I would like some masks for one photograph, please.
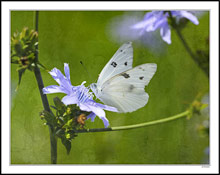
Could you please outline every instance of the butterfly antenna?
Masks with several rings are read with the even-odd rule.
[[[87,73],[90,80],[92,83],[91,79],[92,80],[90,75],[83,63],[81,60],[80,63],[83,67],[84,69]]]

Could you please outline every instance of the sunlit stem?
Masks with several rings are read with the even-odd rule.
[[[40,70],[37,64],[38,60],[38,53],[36,53],[35,56],[36,61],[35,64],[34,71],[40,93],[42,102],[43,104],[44,110],[48,111],[49,112],[53,112],[50,109],[48,100],[46,95],[42,93],[44,92],[41,90],[45,87],[44,86]],[[51,162],[52,164],[56,164],[57,162],[57,139],[54,133],[54,129],[53,127],[48,125],[49,127],[50,138],[51,152]],[[37,10],[35,14],[36,15],[35,25],[35,29],[38,33],[38,17],[39,13]],[[38,45],[36,45],[36,50],[38,50]]]
[[[199,67],[204,71],[207,76],[208,76],[208,74],[206,70],[205,70],[201,67],[200,66],[199,62],[200,62],[198,57],[193,53],[185,39],[182,34],[177,24],[176,23],[175,19],[173,17],[171,12],[169,11],[168,11],[171,21],[171,25],[175,30],[184,47],[190,56]]]
[[[186,111],[181,113],[167,118],[157,120],[143,123],[131,125],[125,126],[114,127],[108,128],[101,128],[91,129],[77,130],[76,133],[80,133],[97,132],[114,131],[127,130],[131,129],[135,129],[149,126],[160,124],[171,121],[175,120],[180,118],[187,117],[188,114],[190,114],[190,110],[188,110]]]

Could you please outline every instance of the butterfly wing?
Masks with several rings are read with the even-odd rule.
[[[133,53],[132,42],[128,42],[124,44],[116,51],[116,52],[110,60],[105,66],[101,72],[97,82],[97,86],[101,87],[105,82],[114,76],[132,68],[133,58]]]
[[[128,112],[132,112],[146,105],[148,101],[149,96],[148,95],[145,91],[145,86],[148,84],[155,73],[157,68],[157,64],[150,63],[141,65],[127,71],[121,73],[113,77],[109,80],[103,84],[101,91],[100,97],[99,97],[102,102],[108,105],[115,107],[121,112],[125,113]]]

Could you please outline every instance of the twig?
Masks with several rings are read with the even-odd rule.
[[[183,45],[186,50],[191,57],[194,61],[199,67],[200,68],[202,69],[207,76],[209,76],[209,72],[200,65],[200,61],[198,57],[193,53],[186,41],[178,27],[174,18],[173,17],[171,12],[170,11],[168,12],[171,20],[171,24],[172,26],[175,30]]]
[[[37,81],[38,87],[40,92],[41,98],[44,107],[44,111],[45,110],[51,113],[53,112],[50,109],[48,100],[46,95],[42,93],[44,92],[41,90],[45,87],[44,86],[40,70],[38,66],[37,67],[38,57],[38,52],[36,52],[35,57],[36,60],[35,65],[34,71],[35,77]],[[51,162],[52,164],[56,164],[57,162],[57,139],[54,133],[54,129],[53,127],[48,125],[49,127],[50,138],[51,150]],[[36,18],[35,25],[35,29],[38,33],[38,19],[39,13],[40,12],[36,11]],[[36,50],[38,50],[38,45],[36,45]]]
[[[158,124],[167,122],[178,119],[184,117],[185,117],[191,112],[188,110],[186,111],[181,113],[167,118],[157,120],[143,123],[133,125],[123,126],[108,128],[103,128],[89,129],[77,130],[76,133],[80,133],[97,132],[114,131],[127,130],[132,129],[136,129],[138,128],[150,126]]]

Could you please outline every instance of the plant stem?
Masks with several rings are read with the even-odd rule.
[[[57,162],[57,140],[54,129],[50,126],[49,127],[50,138],[51,152],[51,162],[52,164],[56,164]]]
[[[176,32],[184,47],[190,56],[199,67],[204,71],[207,76],[209,76],[209,72],[200,65],[200,61],[201,62],[198,57],[194,54],[187,43],[180,30],[177,24],[176,23],[175,19],[173,17],[171,12],[170,11],[168,12],[171,20],[171,24],[173,28],[174,28]]]
[[[167,118],[157,120],[143,123],[133,125],[123,126],[108,128],[103,128],[89,129],[77,130],[76,133],[80,133],[97,132],[114,131],[126,130],[130,129],[134,129],[143,127],[150,126],[158,124],[167,122],[178,119],[184,117],[185,117],[191,112],[188,110],[186,111],[181,113]]]
[[[44,86],[43,82],[40,71],[36,63],[35,65],[35,70],[34,68],[35,77],[37,81],[38,87],[40,92],[41,98],[44,107],[44,111],[45,110],[49,112],[53,112],[50,109],[47,97],[44,93],[43,95],[42,89],[44,88]],[[51,152],[51,162],[52,164],[56,164],[57,160],[57,139],[54,133],[54,129],[53,127],[48,125],[49,129],[50,138]]]
[[[48,100],[46,95],[42,93],[44,92],[41,90],[45,87],[44,86],[40,70],[38,66],[37,67],[38,57],[38,52],[36,52],[35,57],[36,60],[35,65],[34,71],[35,77],[37,81],[38,87],[40,92],[41,98],[43,104],[44,110],[48,111],[48,112],[52,113],[52,111],[50,109]],[[55,135],[54,129],[53,127],[48,125],[49,129],[50,138],[51,150],[51,162],[52,164],[56,164],[57,162],[57,139]],[[38,17],[39,13],[40,12],[36,11],[36,18],[35,25],[35,29],[38,33]],[[36,50],[38,50],[38,45],[36,45]]]

